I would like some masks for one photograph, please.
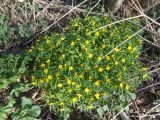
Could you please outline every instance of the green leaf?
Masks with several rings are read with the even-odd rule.
[[[136,99],[136,94],[134,93],[128,92],[127,100],[129,101],[132,100]]]
[[[4,113],[0,111],[0,120],[6,120],[7,119],[7,115]]]
[[[126,100],[126,96],[124,95],[120,95],[119,98],[121,101],[125,102]]]
[[[104,111],[109,111],[108,105],[104,105],[103,108]]]
[[[0,90],[1,90],[5,87],[3,83],[0,83]]]
[[[27,107],[31,107],[32,105],[32,100],[31,99],[26,97],[22,97],[22,103],[21,101],[22,108]]]
[[[32,117],[36,117],[35,118],[39,116],[41,112],[41,110],[40,106],[35,106],[37,105],[33,106],[32,105],[30,113]]]
[[[23,68],[19,68],[18,72],[22,74],[26,72],[24,71],[27,69]]]
[[[103,116],[105,112],[105,110],[101,107],[97,109],[97,112],[101,119],[102,117],[103,119]]]

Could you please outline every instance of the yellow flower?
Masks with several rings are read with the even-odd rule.
[[[96,32],[95,35],[96,36],[98,37],[99,36],[99,32]]]
[[[92,21],[92,25],[95,26],[96,22],[94,21]]]
[[[50,75],[48,75],[48,79],[51,80],[52,78],[52,76]]]
[[[121,50],[119,48],[115,48],[115,51],[118,52]]]
[[[129,87],[128,83],[125,87],[125,88],[128,92],[129,89]]]
[[[106,48],[106,45],[104,44],[102,44],[102,48]]]
[[[125,63],[125,59],[123,57],[122,62]]]
[[[149,69],[145,67],[144,68],[143,66],[142,71],[147,71]]]
[[[148,77],[148,74],[144,74],[143,76],[143,80],[144,79]]]
[[[72,82],[72,85],[75,85],[76,83],[77,82]]]
[[[131,39],[132,37],[133,36],[128,36],[128,39]]]
[[[120,77],[118,77],[118,81],[121,81],[123,79]]]
[[[71,65],[69,68],[69,71],[72,71],[73,69],[73,67]]]
[[[89,32],[86,33],[87,35],[91,35],[91,33]]]
[[[96,93],[95,95],[96,99],[100,99],[100,97],[99,93]]]
[[[49,106],[51,106],[55,103],[49,102],[49,104],[48,102]]]
[[[78,27],[78,23],[74,23],[76,24],[73,26]]]
[[[63,87],[63,84],[59,83],[58,84],[57,86],[60,88]]]
[[[71,85],[72,84],[72,80],[67,80],[67,84]]]
[[[111,83],[111,80],[107,77],[106,76],[106,81],[107,83]]]
[[[98,58],[98,62],[99,61],[103,58],[99,56]]]
[[[63,65],[59,65],[59,67],[57,68],[62,69],[63,67]]]
[[[80,38],[77,38],[77,41],[80,41]]]
[[[79,97],[77,98],[80,98],[82,97],[82,95],[78,93],[79,94],[75,94]]]
[[[49,58],[46,62],[49,64],[50,64],[50,60]]]
[[[89,54],[89,58],[93,58],[93,55],[91,54]]]
[[[31,76],[32,80],[35,80],[35,76],[31,75],[33,76]]]
[[[119,84],[120,88],[123,88],[123,83],[122,82]]]
[[[75,46],[75,42],[71,42],[71,46]]]
[[[83,67],[85,65],[83,63],[79,66]]]
[[[88,50],[88,48],[84,48],[85,52],[89,51]]]
[[[70,94],[73,90],[72,89],[68,89],[68,91]]]
[[[111,67],[110,69],[110,66],[106,66],[106,70],[109,71],[110,71]]]
[[[44,82],[41,78],[39,81],[40,83],[44,83]]]
[[[43,63],[39,66],[44,67],[45,67],[45,64]]]
[[[88,108],[89,110],[93,109],[93,105],[89,105]]]
[[[61,40],[64,40],[64,37],[61,37]]]
[[[44,73],[47,74],[48,74],[48,69],[44,69]]]
[[[65,111],[65,109],[64,108],[60,108],[60,111]]]
[[[75,103],[79,100],[75,97],[73,99],[72,97],[72,102]]]
[[[96,86],[99,86],[100,84],[100,80],[97,80],[95,83]]]
[[[124,66],[123,67],[123,71],[126,71],[127,68]]]
[[[46,42],[48,44],[52,43],[51,42],[51,40],[47,39]]]
[[[36,85],[36,82],[31,82],[32,85]]]
[[[119,62],[115,61],[115,65],[118,65],[118,63]]]
[[[101,67],[97,70],[100,72],[103,72],[103,69]]]
[[[60,76],[60,74],[61,73],[57,72],[55,73],[56,77]]]
[[[131,52],[132,53],[136,51],[136,50],[135,46]]]
[[[78,84],[77,83],[76,88],[80,88],[82,86]]]
[[[32,51],[32,49],[29,49],[28,52],[31,53]]]
[[[64,106],[64,102],[61,102],[60,105],[63,106]]]
[[[128,51],[132,51],[132,49],[133,49],[131,45],[129,45],[127,49]]]
[[[82,48],[83,50],[87,48],[86,47],[85,45],[82,45]]]
[[[112,59],[108,56],[106,56],[106,60],[110,61],[108,60]]]
[[[92,97],[91,96],[90,101],[94,101],[94,98]]]
[[[88,39],[87,41],[86,39],[85,44],[88,45],[89,43]]]
[[[87,93],[89,93],[91,91],[87,88],[86,87],[84,91]]]

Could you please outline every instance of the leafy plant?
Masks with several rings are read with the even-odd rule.
[[[24,5],[20,3],[15,4],[11,3],[8,3],[8,1],[4,1],[0,4],[8,5],[8,7],[5,7],[4,10],[0,10],[0,42],[5,44],[5,49],[6,49],[16,43],[18,44],[27,39],[28,39],[33,36],[38,32],[45,28],[48,25],[49,21],[48,22],[46,18],[45,20],[45,16],[40,16],[33,20],[32,14],[32,9],[30,1],[26,1]],[[32,6],[35,8],[35,14],[36,14],[42,10],[42,8],[41,4],[35,3],[36,4]],[[17,11],[18,13],[18,15],[13,13],[15,12],[10,12],[10,9],[6,9],[10,7],[12,7],[11,11]],[[12,13],[10,14],[7,13]]]
[[[21,120],[19,119],[24,120],[35,120],[35,118],[36,118],[40,115],[41,111],[41,110],[40,106],[34,105],[32,105],[32,100],[30,98],[22,97],[21,106],[21,108],[17,109],[13,114],[12,116],[13,120]]]
[[[104,106],[105,110],[115,111],[118,110],[125,105],[128,100],[132,99],[133,94],[132,93],[139,83],[148,76],[145,72],[147,68],[142,68],[142,66],[138,60],[138,57],[140,54],[142,43],[141,39],[137,36],[132,37],[132,35],[140,29],[127,22],[122,22],[118,24],[113,25],[109,25],[103,29],[97,30],[101,27],[114,21],[110,19],[105,17],[100,18],[94,16],[92,17],[88,17],[83,20],[79,19],[75,19],[71,21],[66,29],[64,34],[60,34],[54,33],[50,36],[40,37],[37,41],[36,45],[31,47],[32,48],[28,50],[28,54],[31,56],[33,65],[30,71],[32,80],[32,84],[40,87],[43,91],[43,96],[44,98],[51,108],[60,113],[63,117],[67,116],[74,109],[78,109],[90,111],[91,110],[96,109],[102,118],[104,111],[100,108]],[[125,43],[118,47],[116,47],[127,39],[130,39]],[[137,20],[132,20],[135,22],[140,22]]]
[[[1,115],[0,120],[6,120],[7,119],[9,114],[12,112],[13,112],[13,106],[15,103],[14,99],[11,97],[10,98],[9,96],[7,105],[4,106],[0,106],[0,117]]]
[[[4,54],[6,55],[2,54],[4,55],[0,55],[0,64],[1,62],[0,67],[0,90],[5,89],[3,88],[7,88],[8,85],[13,84],[20,81],[21,76],[25,73],[26,69],[26,64],[28,60],[28,59],[27,55],[26,57],[23,57],[18,54],[17,55],[11,54]]]
[[[26,90],[27,90],[30,88],[29,84],[26,83],[28,82],[21,82],[21,80],[20,80],[23,74],[24,75],[26,71],[26,68],[27,70],[26,64],[28,60],[28,56],[24,57],[18,54],[1,54],[0,57],[0,93],[0,100],[4,101],[4,104],[1,104],[0,107],[0,120],[6,120],[10,115],[12,118],[12,114],[17,108],[17,110],[15,111],[19,111],[22,114],[25,110],[24,111],[18,108],[17,107],[15,99],[19,97],[19,94]],[[34,115],[37,113],[32,112],[32,114],[34,113]],[[4,99],[4,95],[5,97],[7,99]],[[33,110],[34,107],[31,109],[32,110]],[[30,118],[32,117],[30,116],[29,116]],[[24,99],[23,102],[24,104]],[[19,120],[18,118],[17,120]]]

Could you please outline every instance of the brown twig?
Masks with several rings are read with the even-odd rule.
[[[95,15],[101,16],[108,17],[115,19],[115,18],[121,20],[122,20],[124,19],[117,16],[106,15],[101,13],[91,12],[90,13],[90,14]],[[156,33],[158,32],[153,32],[152,30],[145,28],[144,30],[158,37],[160,37],[160,34]],[[126,20],[132,24],[137,26],[138,27],[143,28],[143,26],[136,23],[130,21],[130,20]],[[75,11],[82,12],[88,13],[86,12],[89,12],[84,9],[76,8]],[[73,7],[69,6],[64,6],[63,8],[67,9],[71,9]],[[159,19],[160,17],[156,18]]]
[[[138,116],[139,119],[137,120],[142,120],[141,117],[140,113],[135,100],[133,100],[134,105],[133,103],[134,107],[135,105],[136,112]]]

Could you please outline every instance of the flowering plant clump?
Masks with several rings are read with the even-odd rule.
[[[40,37],[37,41],[36,45],[31,47],[28,52],[35,62],[33,68],[31,72],[32,84],[40,87],[43,91],[43,96],[47,103],[56,111],[65,115],[70,112],[74,108],[85,110],[91,110],[106,105],[107,105],[109,109],[112,105],[112,110],[114,105],[124,105],[129,98],[131,92],[135,89],[142,79],[148,77],[145,73],[145,68],[142,69],[142,67],[138,60],[138,56],[140,55],[140,51],[142,46],[141,39],[137,36],[131,36],[140,29],[127,22],[123,22],[97,30],[99,28],[114,21],[110,19],[105,17],[100,18],[96,17],[88,17],[83,20],[79,19],[75,19],[70,22],[64,33],[59,34],[55,33],[49,36]],[[126,39],[130,39],[125,43],[119,47],[115,47],[125,41]],[[132,20],[136,22],[138,20]],[[119,99],[123,97],[123,99]]]

